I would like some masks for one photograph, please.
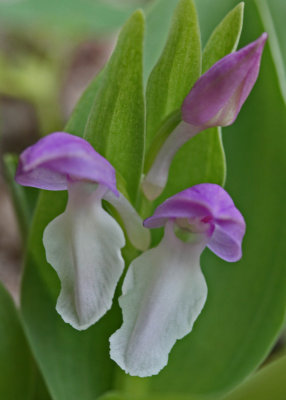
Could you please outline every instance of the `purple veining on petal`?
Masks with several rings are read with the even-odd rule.
[[[106,186],[117,195],[115,170],[107,160],[95,151],[93,147],[85,140],[79,137],[63,132],[55,132],[39,140],[38,142],[24,150],[20,157],[15,179],[20,185],[29,186],[50,190],[66,190],[68,181],[86,181],[104,184]]]
[[[186,218],[193,224],[198,221],[209,225],[210,229],[208,232],[211,232],[207,246],[216,254],[220,257],[228,261],[237,261],[241,256],[241,244],[245,231],[245,223],[241,214],[237,209],[228,193],[221,187],[215,184],[204,183],[194,186],[179,193],[169,198],[157,208],[152,216],[144,221],[144,226],[151,228],[156,228],[165,225],[168,220],[173,220]]]
[[[264,32],[258,39],[240,50],[224,57],[211,67],[206,73],[201,76],[185,99],[182,108],[183,121],[195,126],[209,127],[214,126],[226,126],[233,123],[256,81],[259,71],[262,52],[268,35]]]

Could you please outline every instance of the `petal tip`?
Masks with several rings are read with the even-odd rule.
[[[226,126],[230,125],[235,121],[242,106],[246,100],[256,81],[259,71],[261,55],[268,35],[264,32],[258,39],[237,51],[229,54],[222,58],[200,77],[184,100],[182,107],[182,116],[184,121],[195,126],[199,126],[204,129],[216,126]]]
[[[268,34],[269,33],[266,32],[262,33],[262,34],[258,40],[263,44],[265,44],[265,43],[268,38]]]
[[[142,183],[142,189],[145,196],[149,201],[153,201],[154,200],[162,193],[163,189],[163,188],[153,183],[152,183],[145,179]]]

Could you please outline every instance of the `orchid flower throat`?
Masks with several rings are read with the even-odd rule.
[[[172,221],[174,225],[174,231],[176,236],[180,239],[186,242],[191,242],[203,240],[207,241],[212,234],[214,230],[214,224],[212,223],[213,217],[211,216],[202,216],[204,217],[181,218],[177,218]]]

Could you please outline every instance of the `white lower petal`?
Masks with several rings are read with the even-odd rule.
[[[80,330],[87,328],[103,316],[111,306],[116,286],[124,268],[124,263],[120,250],[125,244],[124,234],[117,222],[102,208],[101,201],[100,187],[95,191],[91,191],[88,184],[71,184],[69,191],[69,200],[65,212],[53,220],[45,229],[43,239],[47,260],[56,271],[61,281],[61,291],[57,301],[56,309],[65,321]]]
[[[110,354],[112,359],[117,362],[119,366],[131,375],[143,377],[156,374],[167,364],[169,352],[177,340],[183,337],[192,330],[193,325],[205,303],[207,295],[207,286],[199,264],[200,255],[205,246],[205,242],[187,243],[180,241],[169,229],[159,246],[144,253],[132,262],[125,279],[123,287],[123,294],[120,298],[120,303],[123,313],[123,324],[120,329],[113,334],[110,339],[111,349]]]
[[[110,190],[104,195],[104,199],[111,203],[115,207],[119,213],[123,221],[128,236],[130,241],[134,247],[140,250],[144,251],[149,247],[150,241],[150,233],[148,229],[143,226],[143,222],[141,218],[137,212],[133,207],[129,201],[120,193],[119,197],[116,197]]]
[[[167,182],[170,166],[174,156],[179,149],[189,140],[204,128],[195,127],[182,121],[175,129],[166,140],[162,146],[151,168],[148,172],[142,183],[142,188],[145,195],[147,199],[152,200],[156,199],[160,195],[164,189]]]

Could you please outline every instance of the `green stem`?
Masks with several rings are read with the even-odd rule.
[[[153,211],[154,207],[153,202],[149,200],[145,197],[143,193],[142,193],[140,205],[139,211],[140,209],[140,217],[141,215],[142,219],[145,219],[149,217]]]
[[[152,143],[146,155],[144,169],[144,174],[146,174],[152,166],[155,160],[157,155],[166,139],[170,134],[182,120],[181,114],[181,110],[177,110],[167,117],[161,126]]]

